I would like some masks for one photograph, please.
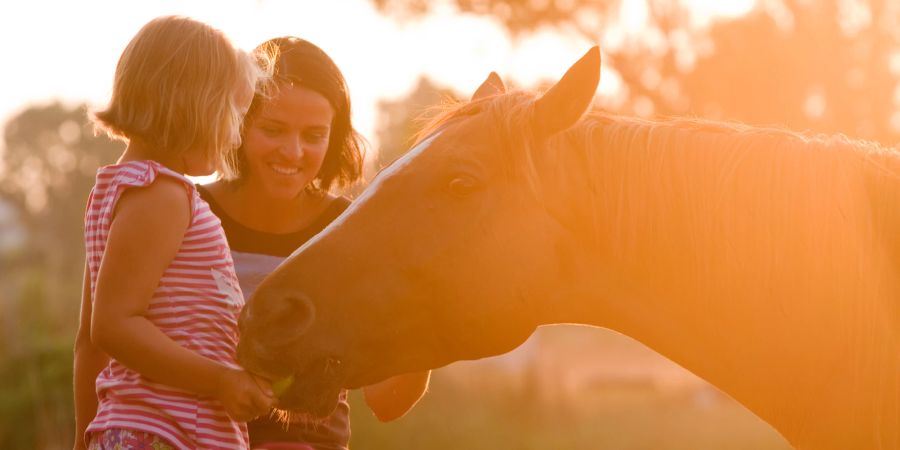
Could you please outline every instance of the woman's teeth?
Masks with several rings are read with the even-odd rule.
[[[300,172],[299,168],[295,167],[270,164],[269,167],[275,172],[282,175],[292,175],[296,174]]]

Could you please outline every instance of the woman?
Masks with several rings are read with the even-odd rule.
[[[267,41],[255,49],[260,58],[274,63],[272,92],[256,93],[244,123],[243,144],[238,150],[239,178],[234,181],[219,180],[200,189],[201,195],[222,221],[244,295],[249,297],[263,277],[307,240],[320,231],[349,205],[349,200],[329,193],[333,187],[346,185],[360,179],[362,162],[362,140],[352,127],[349,96],[343,75],[327,54],[310,42],[294,37],[283,37]],[[311,424],[295,421],[286,427],[272,418],[262,418],[249,423],[251,446],[255,448],[283,448],[346,449],[349,441],[349,408],[344,391],[336,409],[328,419]],[[386,421],[400,417],[416,403],[427,387],[429,371],[392,378],[364,389],[367,403],[379,419]]]

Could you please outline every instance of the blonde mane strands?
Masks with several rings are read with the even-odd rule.
[[[836,289],[835,283],[886,276],[885,270],[896,268],[885,253],[883,234],[875,231],[887,228],[886,218],[896,227],[896,218],[874,213],[898,202],[897,154],[870,143],[850,140],[842,136],[806,136],[785,131],[683,119],[661,122],[593,115],[569,133],[566,140],[579,142],[580,151],[587,152],[592,182],[600,185],[584,191],[598,194],[588,200],[607,222],[606,232],[612,233],[618,254],[627,260],[662,251],[674,258],[689,254],[696,258],[698,282],[709,283],[710,264],[727,267],[745,279],[748,270],[757,272],[752,278],[768,282],[794,264],[817,266],[823,273],[852,262],[866,276],[838,277],[811,282],[808,289]],[[841,288],[861,292],[871,289],[867,284]],[[782,261],[778,255],[795,255],[806,260]],[[668,236],[681,236],[685,240],[674,243]],[[619,205],[616,211],[607,210],[608,205]],[[730,283],[731,276],[719,282]]]
[[[868,142],[850,140],[843,136],[807,136],[780,130],[721,124],[686,119],[658,122],[594,115],[569,133],[566,140],[577,141],[590,162],[591,182],[595,184],[582,199],[595,214],[596,233],[608,235],[614,259],[622,264],[622,272],[665,288],[655,291],[666,302],[692,302],[695,313],[716,317],[709,325],[725,341],[732,338],[735,327],[781,321],[795,328],[792,334],[801,342],[805,336],[820,336],[822,323],[836,325],[827,331],[835,341],[849,342],[850,354],[835,355],[830,367],[817,367],[825,374],[832,370],[871,385],[876,395],[859,391],[860,398],[873,398],[872,411],[882,411],[880,428],[887,433],[896,433],[896,424],[887,423],[900,407],[900,384],[896,377],[900,320],[898,246],[900,195],[899,154]],[[811,338],[807,349],[831,345]],[[832,407],[824,396],[821,407]],[[736,342],[738,348],[753,344]]]
[[[900,175],[900,155],[895,150],[841,136],[805,135],[782,130],[686,119],[651,121],[592,114],[552,144],[569,146],[586,164],[589,184],[577,200],[589,210],[596,239],[607,242],[617,271],[650,289],[652,308],[671,308],[665,303],[682,303],[690,316],[710,318],[696,323],[735,348],[751,351],[760,344],[741,340],[739,329],[756,326],[795,342],[781,341],[781,345],[820,352],[829,357],[810,367],[803,356],[781,363],[788,373],[822,373],[809,381],[812,391],[826,392],[833,380],[856,380],[846,389],[863,402],[844,417],[858,418],[860,429],[871,427],[887,442],[899,441],[896,419],[900,413],[900,335]],[[842,410],[849,406],[826,395],[812,401],[823,411]],[[579,170],[575,162],[553,170]],[[728,362],[720,361],[727,375]],[[734,373],[723,379],[746,376]],[[788,392],[785,401],[794,401]]]

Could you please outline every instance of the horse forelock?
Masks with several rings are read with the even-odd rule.
[[[536,165],[536,145],[530,133],[534,102],[538,94],[528,91],[514,91],[469,102],[449,102],[431,110],[433,116],[414,138],[415,145],[442,129],[448,128],[459,122],[469,119],[483,121],[482,129],[486,130],[484,138],[488,140],[495,159],[501,167],[494,167],[507,176],[524,178],[529,193],[540,202],[547,202],[541,186],[540,173]]]

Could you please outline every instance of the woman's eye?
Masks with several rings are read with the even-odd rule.
[[[470,194],[477,190],[480,186],[480,183],[474,177],[467,175],[462,175],[452,178],[448,184],[448,190],[453,194],[459,196],[465,196]]]
[[[263,132],[264,133],[271,136],[278,135],[281,131],[281,129],[276,127],[269,127],[265,126],[260,128]]]
[[[306,134],[305,140],[310,143],[316,144],[324,142],[328,139],[328,135],[323,133],[314,133],[312,134]]]

